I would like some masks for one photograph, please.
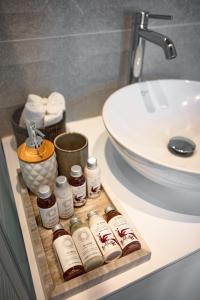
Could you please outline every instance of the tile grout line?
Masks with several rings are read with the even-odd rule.
[[[32,41],[41,40],[56,39],[72,37],[89,36],[101,34],[119,33],[122,32],[130,31],[130,29],[117,29],[119,30],[101,31],[96,32],[78,33],[73,33],[64,35],[46,36],[42,37],[38,37],[28,38],[20,39],[4,40],[0,41],[0,43],[4,43],[21,42]]]
[[[66,38],[75,37],[88,36],[99,35],[115,33],[131,32],[131,31],[130,27],[129,29],[121,29],[102,31],[93,32],[79,33],[74,33],[63,35],[48,36],[40,37],[26,38],[18,39],[4,40],[0,40],[0,44],[23,42],[35,41],[40,40],[62,39]],[[174,28],[183,27],[196,26],[200,25],[200,22],[195,22],[191,23],[187,23],[173,24],[157,26],[158,25],[149,26],[150,29],[169,28],[176,27]]]

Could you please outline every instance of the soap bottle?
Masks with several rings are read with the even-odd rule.
[[[54,195],[51,191],[50,187],[47,185],[41,185],[38,190],[37,197],[37,205],[39,209],[39,211],[43,226],[44,227],[48,229],[53,228],[59,221],[58,209],[55,196]]]
[[[110,207],[105,208],[106,219],[116,238],[119,244],[122,249],[122,252],[123,256],[128,254],[141,248],[141,245],[134,233],[133,230],[128,223],[126,219],[122,214],[117,211],[112,207],[108,206]]]
[[[58,176],[56,179],[56,184],[54,190],[58,207],[59,217],[65,219],[71,218],[74,212],[73,197],[71,188],[67,181],[67,178],[64,176]]]
[[[29,136],[24,143],[19,146],[17,150],[17,154],[19,159],[20,168],[22,172],[22,176],[27,187],[35,194],[37,194],[38,189],[40,185],[48,185],[53,188],[57,174],[57,164],[54,145],[51,141],[44,139],[44,134],[36,128],[35,123],[27,121],[27,128]]]
[[[53,246],[60,268],[60,270],[62,274],[65,281],[76,277],[84,273],[84,269],[79,256],[76,249],[73,241],[72,238],[69,233],[65,230],[61,224],[58,224],[53,227],[52,232],[53,230]]]
[[[118,258],[122,255],[122,251],[108,224],[104,219],[104,218],[98,215],[96,211],[93,210],[88,213],[89,225],[91,231],[97,243],[106,263],[108,263]]]
[[[73,165],[71,168],[70,177],[68,178],[68,182],[71,186],[72,190],[74,205],[76,207],[80,207],[86,204],[86,182],[84,174],[83,176],[82,168],[78,165]]]
[[[86,224],[82,223],[78,217],[74,217],[70,219],[70,230],[75,244],[81,259],[85,270],[87,272],[92,270],[100,266],[104,263],[104,260],[98,247],[91,232]]]
[[[87,159],[87,164],[84,171],[85,173],[87,184],[87,194],[89,198],[96,198],[100,196],[101,184],[100,173],[100,169],[98,165],[97,166],[97,161],[95,157],[91,157]]]

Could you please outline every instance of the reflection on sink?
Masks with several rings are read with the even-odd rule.
[[[175,188],[181,188],[200,191],[200,114],[200,83],[196,82],[180,80],[157,80],[153,81],[132,84],[113,93],[106,102],[103,109],[103,118],[105,126],[108,132],[112,143],[116,149],[127,162],[131,166],[146,177],[160,184]],[[175,136],[180,136],[191,139],[197,146],[192,156],[188,157],[181,157],[173,155],[168,149],[167,145],[170,139]]]

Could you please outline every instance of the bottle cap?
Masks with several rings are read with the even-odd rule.
[[[71,218],[70,221],[70,226],[71,226],[76,223],[80,222],[80,218],[75,216]]]
[[[94,157],[90,157],[89,159],[88,157],[87,164],[88,169],[95,169],[97,166],[97,159]]]
[[[87,215],[88,218],[92,217],[93,215],[97,215],[98,214],[97,211],[93,210],[92,210],[88,212]]]
[[[59,187],[60,187],[67,183],[67,178],[64,176],[58,176],[56,179],[56,186]]]
[[[56,224],[52,229],[53,233],[57,231],[57,230],[64,229],[63,225],[61,224]]]
[[[49,198],[51,195],[52,194],[51,191],[50,187],[47,185],[43,185],[39,186],[39,187],[37,195],[39,198],[44,199]]]
[[[110,206],[106,207],[104,210],[105,214],[109,213],[111,211],[116,209]]]
[[[71,168],[71,173],[70,173],[72,177],[80,177],[82,174],[82,170],[81,166],[77,165],[73,165]]]

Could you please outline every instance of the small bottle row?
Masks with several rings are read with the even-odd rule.
[[[67,219],[73,216],[74,212],[74,207],[80,207],[86,204],[86,194],[90,198],[95,198],[99,196],[101,191],[100,172],[95,157],[90,157],[87,162],[87,165],[84,171],[85,177],[80,166],[76,165],[71,167],[71,174],[68,179],[64,176],[57,176],[55,184],[54,191],[52,194],[50,187],[47,185],[41,185],[38,190],[37,197],[37,203],[39,210],[43,226],[48,229],[51,228],[57,224],[59,220],[59,217],[63,219]],[[85,191],[87,186],[87,192]]]
[[[53,229],[53,246],[64,280],[68,280],[84,273],[92,270],[100,266],[104,263],[108,263],[141,248],[141,244],[135,235],[132,228],[128,224],[126,218],[112,207],[107,207],[105,210],[105,219],[97,214],[97,212],[93,210],[88,213],[88,224],[82,223],[79,218],[74,216],[70,220],[70,233],[65,230],[61,224],[57,224]]]

